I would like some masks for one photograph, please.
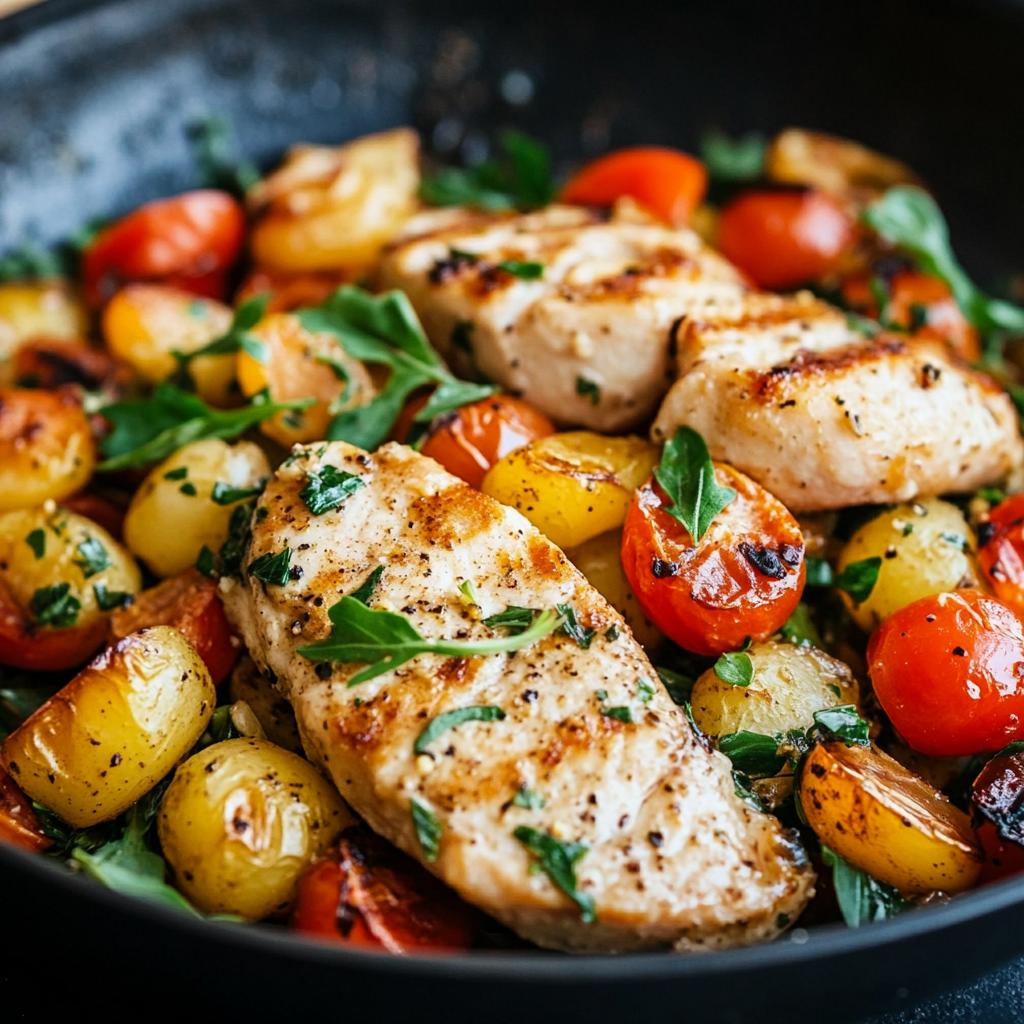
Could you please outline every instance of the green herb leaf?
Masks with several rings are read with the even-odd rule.
[[[477,607],[479,604],[473,579],[466,579],[458,586],[465,599],[472,605]]]
[[[182,466],[165,473],[162,477],[167,480],[182,480],[186,478],[188,474],[188,466]]]
[[[501,261],[496,265],[496,269],[510,274],[524,280],[534,280],[542,278],[544,273],[544,265],[538,262],[507,259]]]
[[[677,706],[684,706],[688,704],[696,679],[692,677],[663,666],[655,666],[655,670],[670,697]]]
[[[101,611],[111,611],[125,606],[134,602],[134,595],[128,592],[108,591],[106,584],[99,583],[92,586],[97,604]]]
[[[561,628],[563,632],[575,641],[581,649],[588,649],[596,632],[590,628],[583,627],[577,620],[575,611],[571,605],[564,603],[556,604],[556,609],[564,618]]]
[[[34,245],[25,245],[20,248],[7,251],[0,260],[0,283],[15,281],[61,277],[68,276],[69,270],[67,263],[59,250],[47,250]]]
[[[318,516],[336,508],[347,498],[354,494],[365,482],[361,476],[340,470],[331,465],[323,465],[320,470],[307,475],[307,484],[300,492],[300,496],[313,516]]]
[[[582,397],[588,397],[592,405],[595,406],[599,404],[601,397],[601,390],[598,384],[581,376],[577,376],[575,383],[575,388],[576,394]]]
[[[354,686],[399,667],[420,654],[435,654],[453,657],[473,657],[518,650],[550,634],[562,624],[563,619],[552,610],[543,611],[529,627],[519,634],[491,640],[467,641],[422,638],[406,616],[379,609],[371,609],[352,597],[345,596],[329,610],[329,616],[333,626],[330,638],[298,649],[299,653],[313,661],[333,661],[341,663],[364,662],[369,666],[355,674],[347,684]]]
[[[411,800],[411,814],[418,841],[423,852],[424,858],[431,863],[436,861],[439,851],[440,840],[443,830],[441,822],[428,805],[414,796]]]
[[[425,752],[430,743],[450,729],[468,721],[482,721],[487,722],[503,720],[506,716],[504,711],[498,706],[468,706],[443,713],[435,717],[421,732],[414,743],[414,752],[419,755]]]
[[[25,539],[27,544],[32,550],[37,561],[45,555],[46,539],[46,535],[44,530],[40,528],[30,532]]]
[[[580,910],[580,919],[585,923],[592,923],[598,920],[593,897],[577,889],[576,865],[588,851],[587,844],[561,841],[549,834],[524,825],[516,828],[512,834],[538,859],[539,867],[561,891],[577,904]]]
[[[867,600],[877,582],[883,558],[876,556],[851,563],[844,568],[842,572],[834,577],[832,584],[835,588],[843,590],[849,594],[856,604],[860,604]]]
[[[228,528],[228,535],[218,552],[219,568],[219,575],[237,575],[240,571],[242,558],[248,545],[251,533],[251,520],[254,504],[250,502],[235,506],[232,510]]]
[[[482,620],[489,628],[507,628],[515,634],[526,630],[532,623],[538,611],[530,608],[515,606],[508,606],[505,610]]]
[[[789,619],[782,627],[780,632],[784,639],[798,646],[821,647],[822,641],[819,633],[811,618],[809,607],[805,603],[800,602]]]
[[[542,809],[546,804],[545,798],[538,792],[529,788],[523,787],[516,792],[511,801],[512,805],[527,810],[537,810]]]
[[[266,553],[253,560],[249,565],[247,570],[249,575],[266,584],[285,586],[289,580],[289,567],[292,550],[286,546],[282,551],[275,554]]]
[[[165,382],[157,385],[152,399],[127,401],[113,404],[100,409],[100,413],[114,425],[114,429],[100,445],[107,458],[96,468],[106,471],[117,470],[158,461],[167,457],[188,443],[207,438],[233,438],[248,428],[265,420],[280,411],[306,408],[315,402],[314,398],[277,403],[265,400],[257,401],[240,409],[218,410],[209,407],[196,396],[183,391],[171,384]]]
[[[720,736],[717,741],[718,748],[730,758],[735,769],[750,777],[759,778],[776,776],[786,764],[786,757],[778,755],[778,742],[776,738],[745,730],[736,733]]]
[[[367,605],[372,595],[379,583],[384,571],[384,565],[377,565],[372,571],[362,585],[349,596],[353,599],[365,605]]]
[[[724,682],[730,685],[744,688],[749,686],[753,677],[753,664],[749,654],[743,651],[723,654],[715,663],[714,668],[715,675]]]
[[[870,724],[859,716],[856,706],[851,704],[831,708],[813,713],[814,721],[820,729],[845,742],[847,746],[869,744]]]
[[[734,784],[734,791],[736,796],[743,800],[756,810],[763,811],[764,807],[760,797],[755,793],[751,787],[751,780],[741,771],[734,769],[732,773]]]
[[[749,133],[739,138],[734,139],[719,131],[710,131],[703,136],[700,145],[700,155],[707,168],[710,178],[732,182],[755,181],[763,175],[767,147],[764,137],[758,133]]]
[[[614,719],[626,724],[634,724],[634,721],[631,709],[627,706],[615,706],[611,707],[604,707],[600,710],[602,716]]]
[[[35,623],[39,625],[48,625],[54,628],[67,628],[76,624],[81,606],[79,600],[70,594],[70,586],[66,581],[51,586],[35,590],[30,603],[30,607]]]
[[[806,585],[826,587],[833,586],[834,574],[830,564],[820,557],[807,555],[805,559],[806,575]]]
[[[112,565],[108,552],[101,542],[92,537],[88,537],[76,546],[78,557],[72,560],[77,565],[81,568],[84,578],[88,578],[108,568]]]
[[[664,507],[666,511],[684,525],[695,543],[699,542],[717,514],[730,504],[736,496],[735,490],[717,485],[714,468],[705,443],[700,434],[688,427],[680,426],[672,440],[665,445],[660,465],[655,471],[655,478],[668,497],[670,504]]]
[[[851,865],[822,843],[821,850],[823,862],[833,868],[833,881],[840,910],[848,927],[855,928],[867,923],[889,919],[907,908],[911,905],[903,900],[896,889],[875,879]]]
[[[265,485],[265,481],[252,488],[235,488],[218,480],[214,486],[210,498],[217,504],[223,506],[234,504],[239,501],[259,495]]]
[[[232,153],[232,129],[228,119],[220,115],[215,115],[203,119],[189,126],[188,134],[193,146],[195,159],[199,173],[199,182],[202,187],[222,189],[240,198],[260,179],[259,171],[252,163],[236,160]]]
[[[655,687],[643,677],[639,677],[637,681],[637,686],[638,690],[637,695],[640,702],[646,704],[652,699],[655,693]]]
[[[193,497],[197,495],[197,489],[194,484],[190,482],[186,482],[180,486],[179,491],[187,496],[191,496]]]
[[[195,563],[195,568],[203,575],[212,579],[217,576],[215,565],[215,557],[213,552],[205,543],[202,547]]]
[[[258,361],[265,364],[270,362],[270,351],[265,342],[248,333],[265,315],[271,293],[262,293],[244,302],[235,310],[227,332],[198,349],[188,352],[174,351],[173,355],[178,360],[178,369],[171,381],[190,391],[195,390],[189,369],[193,360],[200,357],[232,354],[244,349]]]

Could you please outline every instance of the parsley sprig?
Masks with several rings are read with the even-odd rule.
[[[297,311],[296,315],[308,331],[332,333],[350,357],[361,361],[386,365],[391,371],[386,385],[370,402],[338,413],[328,427],[327,440],[342,440],[366,449],[373,449],[385,440],[410,394],[420,387],[434,385],[435,389],[426,404],[414,417],[415,423],[427,423],[438,415],[486,398],[497,390],[495,386],[468,383],[453,376],[428,341],[407,297],[398,290],[377,297],[356,286],[342,286],[320,306]]]

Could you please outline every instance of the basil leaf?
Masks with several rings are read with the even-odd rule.
[[[588,397],[594,407],[600,403],[601,395],[601,390],[599,385],[581,376],[577,376],[575,383],[575,390],[576,394],[582,397]]]
[[[252,576],[263,583],[281,586],[287,585],[289,578],[289,567],[292,550],[286,546],[282,551],[274,554],[268,552],[254,559],[249,565],[247,571]]]
[[[689,701],[696,679],[692,677],[666,667],[655,666],[655,670],[670,697],[677,706],[685,706]]]
[[[371,596],[379,583],[384,571],[384,565],[378,565],[370,574],[360,587],[349,596],[362,604],[367,605]]]
[[[411,800],[411,814],[418,841],[425,859],[430,863],[436,861],[439,851],[440,840],[443,829],[441,822],[428,805],[414,796]]]
[[[501,260],[496,266],[496,269],[510,274],[524,280],[535,280],[543,277],[544,267],[542,263],[530,261],[522,261],[511,259]]]
[[[617,720],[625,724],[634,724],[634,721],[631,709],[627,706],[614,706],[601,709],[601,715],[610,718]]]
[[[224,506],[233,504],[239,501],[259,495],[265,486],[265,481],[254,487],[246,489],[234,488],[223,482],[217,481],[214,486],[210,497],[216,504]]]
[[[318,516],[336,508],[347,498],[356,492],[365,482],[361,476],[340,470],[331,465],[324,465],[317,471],[307,475],[307,484],[300,492],[300,498],[304,501],[312,515]]]
[[[37,561],[45,555],[46,539],[45,531],[40,528],[32,531],[26,536],[25,541],[32,550]]]
[[[835,588],[843,590],[849,594],[855,603],[860,604],[867,600],[877,582],[883,558],[876,556],[851,563],[833,578],[832,584]]]
[[[528,810],[537,810],[542,809],[546,804],[545,798],[539,793],[534,790],[523,787],[516,792],[511,801],[511,804],[517,807]]]
[[[822,644],[821,637],[810,616],[810,610],[806,604],[800,602],[790,617],[780,630],[780,633],[784,639],[798,646],[815,647],[821,648]]]
[[[716,515],[731,503],[736,496],[735,490],[719,486],[715,478],[714,468],[705,443],[700,434],[688,427],[680,426],[675,435],[665,446],[660,464],[653,475],[668,497],[670,504],[664,507],[666,511],[684,525],[696,545],[704,535]]]
[[[468,721],[497,721],[506,718],[505,713],[501,708],[494,706],[468,706],[443,713],[434,718],[418,736],[414,744],[414,753],[421,754],[425,752],[429,744],[451,728]]]
[[[555,605],[557,612],[565,618],[561,627],[563,632],[574,640],[582,650],[588,649],[595,634],[593,629],[585,627],[578,623],[574,609],[568,603],[561,603]]]
[[[96,602],[101,611],[111,611],[125,606],[134,602],[134,595],[128,592],[108,591],[106,584],[99,583],[92,586]]]
[[[843,705],[813,713],[814,721],[820,729],[845,742],[847,746],[858,745],[868,745],[870,729],[869,723],[860,717],[855,705]]]
[[[714,673],[720,679],[730,685],[744,688],[749,686],[753,677],[753,664],[749,654],[743,651],[723,654],[714,664]]]
[[[87,579],[112,565],[108,552],[101,542],[92,537],[88,537],[76,546],[78,557],[72,561],[81,568],[83,576]]]
[[[80,601],[69,593],[71,587],[66,581],[51,586],[35,590],[30,602],[30,608],[36,625],[48,625],[54,628],[67,628],[76,624],[81,606]]]
[[[867,923],[888,919],[908,908],[910,904],[904,901],[896,889],[875,879],[851,865],[822,843],[821,850],[823,862],[833,868],[833,882],[840,910],[848,927],[855,928]]]
[[[530,626],[538,612],[534,609],[516,606],[509,606],[501,612],[484,619],[483,623],[492,629],[504,627],[518,634]]]
[[[528,628],[517,635],[481,641],[466,641],[422,638],[406,616],[380,609],[370,609],[350,596],[345,596],[330,609],[329,614],[333,627],[330,638],[298,649],[303,656],[315,661],[335,661],[340,663],[365,662],[369,666],[355,674],[347,684],[353,686],[397,668],[420,654],[437,654],[455,657],[473,657],[518,650],[550,634],[561,625],[563,620],[552,610],[543,611]]]
[[[560,841],[549,834],[524,825],[515,828],[513,836],[538,858],[539,867],[560,890],[576,903],[580,910],[580,919],[585,923],[592,923],[598,920],[593,897],[577,889],[576,865],[589,850],[584,843]]]
[[[703,136],[700,145],[700,155],[707,168],[709,177],[723,181],[736,182],[755,181],[763,175],[767,147],[764,137],[758,133],[749,133],[736,140],[719,131],[710,131]]]
[[[777,754],[778,741],[773,737],[745,730],[736,733],[720,736],[717,741],[718,748],[730,758],[735,769],[750,777],[772,777],[778,774],[786,764],[786,758]]]

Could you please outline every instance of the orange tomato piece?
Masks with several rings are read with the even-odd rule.
[[[1006,603],[1024,620],[1024,493],[1008,497],[986,515],[978,525],[979,562],[988,582],[997,596]]]
[[[52,845],[52,841],[43,832],[30,800],[26,797],[4,769],[0,766],[0,841],[15,845],[30,852],[40,852]]]

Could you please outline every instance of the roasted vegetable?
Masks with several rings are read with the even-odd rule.
[[[29,282],[23,281],[0,284],[0,385],[5,386],[12,384],[17,376],[15,358],[19,350],[25,343],[34,339],[45,339],[50,342],[69,342],[84,336],[88,326],[88,318],[82,302],[63,280],[56,279]]]
[[[52,840],[48,838],[39,821],[30,801],[14,782],[6,771],[0,768],[0,842],[11,844],[32,852],[44,850],[52,845]]]

